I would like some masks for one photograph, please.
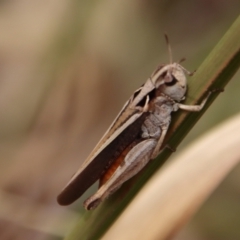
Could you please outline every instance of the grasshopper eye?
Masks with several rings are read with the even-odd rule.
[[[172,74],[172,81],[165,82],[166,87],[167,86],[171,86],[175,85],[178,81]]]
[[[172,76],[173,75],[169,74],[168,70],[165,71],[160,75],[156,78],[155,83],[156,88],[157,88],[163,84],[168,83],[166,82],[171,82],[172,80]]]

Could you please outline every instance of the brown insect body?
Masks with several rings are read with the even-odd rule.
[[[99,179],[100,180],[99,189],[95,194],[87,199],[84,203],[85,208],[89,210],[95,208],[102,201],[119,188],[123,183],[136,174],[152,159],[156,157],[163,147],[162,145],[171,120],[171,112],[180,109],[188,111],[200,111],[206,102],[209,94],[200,105],[186,105],[178,103],[184,99],[187,88],[187,82],[185,74],[192,74],[177,63],[172,63],[165,65],[160,65],[154,72],[144,85],[139,88],[130,98],[105,134],[93,150],[89,156],[58,197],[59,204],[64,205],[70,204],[78,198],[93,184]],[[169,51],[171,56],[171,51],[169,46]]]

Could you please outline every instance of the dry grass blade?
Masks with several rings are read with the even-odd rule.
[[[211,193],[238,162],[240,159],[240,153],[239,149],[240,143],[240,134],[235,130],[240,128],[240,113],[237,116],[229,120],[213,130],[194,143],[187,149],[179,155],[157,173],[135,198],[107,233],[103,237],[104,240],[117,239],[170,239],[185,222],[192,216]]]

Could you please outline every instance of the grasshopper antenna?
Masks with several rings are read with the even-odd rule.
[[[170,64],[172,64],[172,52],[169,40],[168,36],[166,33],[164,34],[166,42],[168,49],[169,56]]]

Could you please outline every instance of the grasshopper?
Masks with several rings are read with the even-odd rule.
[[[84,203],[84,207],[88,210],[96,208],[100,203],[119,188],[122,184],[135,175],[142,169],[143,169],[150,160],[156,158],[159,153],[163,148],[163,141],[166,135],[171,119],[171,113],[180,109],[195,112],[200,111],[204,106],[210,94],[210,92],[200,105],[187,105],[179,103],[185,99],[185,95],[187,90],[187,83],[186,74],[190,76],[193,74],[188,71],[179,63],[172,62],[172,55],[170,46],[167,35],[165,35],[170,58],[170,63],[165,65],[159,65],[153,73],[142,86],[133,93],[109,128],[77,172],[73,176],[67,185],[59,195],[57,200],[60,205],[66,205],[70,204],[80,197],[92,184],[99,180],[99,188],[97,192],[87,199]]]

